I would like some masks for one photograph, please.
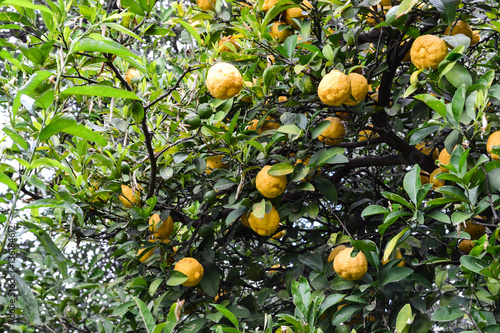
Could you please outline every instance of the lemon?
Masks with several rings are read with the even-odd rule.
[[[198,114],[201,119],[207,119],[211,117],[213,113],[213,111],[211,105],[208,103],[202,103],[198,108]]]
[[[241,216],[241,223],[245,226],[249,228],[250,228],[249,219],[251,213],[249,212],[245,213]]]
[[[494,146],[500,146],[500,130],[490,134],[487,141],[487,146],[486,144],[487,151],[490,155],[492,159],[498,160],[499,159],[499,155],[492,153],[493,147]]]
[[[284,237],[286,233],[286,231],[284,230],[281,231],[271,236],[272,239],[278,240]]]
[[[216,0],[196,0],[196,2],[199,8],[203,11],[214,11],[215,9],[214,5],[215,7]]]
[[[342,142],[342,140],[345,135],[345,128],[342,122],[339,118],[335,117],[328,117],[324,120],[330,121],[330,125],[318,136],[318,139],[326,145],[333,146],[337,145]]]
[[[280,31],[279,28],[280,25],[286,25],[285,23],[281,22],[274,22],[272,26],[271,25],[270,35],[279,42],[281,43],[285,41],[285,39],[291,35],[290,29],[287,28]]]
[[[167,219],[160,223],[160,215],[158,214],[154,214],[150,217],[149,222],[149,229],[153,234],[156,240],[157,239],[168,238],[172,234],[174,227],[174,225],[173,220],[171,216],[168,216]]]
[[[122,194],[119,195],[119,199],[127,209],[128,208],[135,206],[140,206],[141,200],[140,194],[139,190],[143,189],[139,186],[139,188],[140,189],[135,191],[131,188],[130,187],[125,185],[121,185]]]
[[[131,68],[126,72],[125,79],[129,85],[132,85],[132,83],[135,83],[139,81],[141,77],[141,73],[136,69],[135,68]]]
[[[420,174],[420,178],[422,186],[424,184],[426,184],[430,182],[430,175],[429,173],[425,171],[421,171]]]
[[[446,148],[444,148],[439,154],[438,159],[440,166],[440,170],[441,168],[442,172],[449,172],[449,170],[441,166],[442,165],[446,165],[450,163],[451,154],[449,153],[448,152]]]
[[[478,224],[477,224],[472,221],[468,221],[466,224],[465,228],[463,230],[469,234],[472,240],[476,240],[478,239],[485,234],[486,228],[485,226]],[[478,218],[482,218],[483,217],[477,216],[474,217]]]
[[[263,4],[262,9],[265,13],[266,12],[272,8],[277,4],[278,0],[265,0]]]
[[[221,161],[224,155],[216,155],[214,156],[208,157],[206,162],[207,166],[206,171],[205,169],[206,174],[210,174],[213,170],[218,169],[226,169],[228,168],[228,164]]]
[[[351,93],[354,99],[349,98],[345,103],[346,105],[353,106],[359,104],[366,96],[368,92],[368,84],[367,80],[364,76],[357,73],[351,73],[348,75],[351,85]]]
[[[271,130],[278,129],[280,126],[279,122],[270,116],[268,116],[258,129],[257,128],[258,122],[259,124],[259,119],[254,119],[250,122],[248,127],[246,128],[249,130],[253,130],[253,131],[257,130],[258,132],[260,134],[266,131]]]
[[[458,20],[450,34],[450,26],[447,27],[444,33],[445,36],[449,36],[447,35],[453,36],[459,34],[463,34],[468,37],[472,40],[473,36],[473,32],[471,28],[467,22],[460,20]]]
[[[257,233],[262,236],[270,236],[278,229],[280,220],[279,214],[274,206],[269,213],[265,213],[262,219],[255,217],[251,212],[248,222],[252,230],[253,230]]]
[[[366,273],[368,269],[368,265],[366,257],[363,252],[359,251],[359,252],[354,258],[350,256],[354,248],[345,248],[339,252],[335,258],[333,265],[336,273],[341,277],[346,280],[353,281],[360,280]]]
[[[213,96],[218,99],[225,100],[233,97],[239,93],[243,86],[243,79],[238,69],[234,66],[228,63],[218,63],[211,67],[208,72],[206,82],[207,88],[212,95]]]
[[[411,60],[415,67],[419,69],[436,69],[443,59],[444,60],[448,53],[448,48],[445,41],[440,38],[436,36],[430,35],[425,35],[417,37],[413,43],[411,48],[410,53]]]
[[[327,105],[332,106],[339,106],[343,104],[350,98],[351,94],[351,83],[349,77],[337,70],[334,70],[329,73],[323,77],[318,87],[318,95],[322,102]]]
[[[184,118],[183,123],[190,127],[188,128],[192,130],[193,130],[198,128],[201,124],[201,119],[199,115],[194,113],[188,113]]]
[[[303,11],[302,7],[303,7],[305,7],[309,10],[313,8],[310,2],[306,0],[305,0],[301,2],[301,7],[296,7],[287,9],[285,13],[285,21],[290,25],[296,29],[300,28],[299,27],[293,20],[293,18],[302,19],[308,15],[303,15]]]
[[[328,257],[327,262],[329,262],[333,261],[340,251],[341,251],[347,248],[347,246],[345,245],[338,245],[340,246],[336,246],[330,253]]]
[[[421,142],[416,145],[415,144],[415,148],[419,150],[423,153],[429,156],[432,151],[432,158],[435,160],[437,160],[439,156],[439,152],[438,149],[433,149],[433,148],[430,144],[423,142]]]
[[[278,101],[282,103],[287,101],[287,97],[285,96],[279,96],[278,99]]]
[[[473,242],[472,240],[464,239],[459,243],[458,248],[463,251],[463,252],[467,254],[470,253],[470,252],[474,246]]]
[[[264,196],[268,198],[274,198],[280,195],[284,192],[287,185],[287,180],[286,176],[273,176],[268,174],[268,170],[272,167],[269,165],[265,165],[258,173],[256,179],[256,187],[259,192]]]
[[[359,137],[358,141],[360,142],[373,139],[379,136],[377,133],[373,133],[373,131],[368,129],[364,129],[360,131],[359,132]],[[370,124],[366,126],[368,127],[372,127],[374,126]]]
[[[395,253],[394,259],[401,259],[403,258],[400,247],[396,249],[396,255]],[[396,266],[401,267],[403,267],[405,265],[405,261],[403,260]],[[382,261],[382,265],[386,265],[389,261],[390,258],[387,259]]]
[[[474,45],[478,43],[481,39],[480,35],[478,31],[473,31],[473,35],[471,39],[471,45]]]
[[[233,36],[226,36],[228,37],[223,37],[219,42],[220,53],[221,52],[233,52],[230,48],[223,44],[226,42],[230,42],[235,48],[237,53],[240,49],[240,47],[238,43],[238,39]]]
[[[142,253],[146,250],[146,248],[142,248],[138,250],[137,255],[140,261],[143,263],[147,260],[154,254],[154,249],[157,247],[153,247],[147,251],[143,256]],[[151,237],[147,239],[150,242],[155,242],[155,239]],[[142,258],[141,256],[142,255]]]
[[[445,185],[445,181],[441,179],[436,179],[435,177],[442,172],[440,168],[437,168],[430,174],[429,181],[432,185],[432,188],[436,189],[441,187]]]
[[[178,271],[186,275],[188,278],[182,285],[190,287],[198,285],[202,279],[204,275],[204,269],[202,265],[194,258],[186,257],[177,262],[174,268],[174,270]]]

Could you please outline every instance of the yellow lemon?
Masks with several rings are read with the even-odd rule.
[[[429,173],[425,171],[421,171],[420,174],[420,178],[422,186],[424,184],[426,184],[430,182],[430,175]]]
[[[478,43],[481,39],[480,35],[478,31],[473,31],[473,35],[471,39],[471,45],[474,45]]]
[[[286,231],[284,230],[281,231],[271,236],[272,239],[278,240],[284,237],[286,233]]]
[[[159,226],[160,222],[160,215],[158,214],[154,214],[150,217],[149,222],[149,229],[153,234],[156,240],[157,239],[169,238],[173,231],[174,227],[173,218],[169,215],[166,220],[164,220]]]
[[[133,189],[128,186],[124,185],[121,185],[122,194],[119,195],[119,199],[127,209],[128,208],[135,206],[140,206],[141,202],[141,199],[139,190],[134,191]],[[139,185],[139,189],[143,189],[140,187]]]
[[[280,220],[279,214],[273,206],[269,213],[265,213],[263,219],[260,219],[256,217],[251,213],[248,221],[252,230],[253,230],[257,233],[262,236],[270,236],[278,229]]]
[[[177,262],[174,268],[174,270],[178,271],[186,275],[188,278],[182,285],[190,287],[198,285],[202,279],[204,275],[204,269],[202,265],[194,258],[186,257]]]
[[[360,280],[366,273],[368,269],[368,265],[366,257],[363,252],[359,251],[359,252],[354,258],[350,256],[354,248],[345,248],[336,255],[333,266],[336,273],[341,277],[346,280],[353,281]]]
[[[322,102],[327,105],[332,106],[339,106],[343,104],[350,98],[351,94],[351,83],[349,77],[337,70],[334,70],[329,73],[323,77],[318,87],[318,95]]]
[[[216,0],[196,0],[196,2],[199,8],[203,11],[214,11],[215,9],[214,5],[215,7]]]
[[[243,79],[238,69],[234,66],[228,63],[218,63],[211,67],[208,72],[206,82],[207,88],[212,95],[213,96],[218,99],[225,100],[233,97],[239,93],[243,86]]]
[[[261,169],[257,175],[256,180],[256,187],[259,192],[264,196],[268,198],[274,198],[280,195],[284,192],[287,185],[287,180],[286,176],[273,176],[268,174],[268,170],[272,167],[270,165],[266,165]]]
[[[278,99],[278,101],[282,103],[287,101],[287,97],[285,96],[279,96]]]
[[[403,257],[400,248],[397,248],[396,251],[396,255],[395,253],[394,259],[402,259]],[[403,260],[396,266],[401,267],[403,267],[405,265],[405,261]],[[382,261],[382,265],[386,265],[389,262],[390,258],[387,259]]]
[[[375,138],[379,136],[378,133],[373,133],[373,131],[368,129],[364,129],[360,131],[359,132],[359,137],[358,141],[360,142],[370,140]],[[370,124],[366,126],[368,127],[372,127],[374,126]]]
[[[328,257],[327,262],[329,262],[333,261],[340,251],[341,251],[347,248],[347,246],[345,245],[338,245],[340,246],[336,246],[330,253]]]
[[[430,35],[424,35],[417,38],[413,43],[411,48],[410,53],[411,60],[415,67],[419,69],[436,69],[443,59],[444,60],[448,53],[448,48],[445,41],[440,38],[436,36]]]
[[[463,251],[463,252],[467,254],[470,253],[470,252],[474,246],[473,242],[472,240],[464,239],[459,243],[458,248]]]
[[[487,146],[486,144],[487,151],[490,155],[492,159],[498,160],[499,159],[499,155],[492,153],[493,147],[494,146],[500,146],[500,130],[490,134],[487,141]]]
[[[468,221],[466,224],[465,228],[463,230],[468,233],[471,237],[472,240],[476,240],[478,239],[485,234],[486,230],[486,226],[474,223],[473,221]],[[483,217],[477,216],[474,217],[478,218],[482,218]]]
[[[146,248],[142,248],[138,250],[137,255],[140,261],[143,263],[147,260],[154,254],[154,249],[157,247],[151,247],[141,258],[141,254],[146,250]],[[155,243],[155,239],[151,237],[149,237],[147,241]]]
[[[447,27],[444,33],[445,36],[449,36],[447,35],[453,36],[459,34],[463,34],[468,37],[472,40],[473,36],[473,32],[471,28],[467,22],[460,20],[458,20],[450,34],[450,26]]]
[[[266,12],[272,8],[277,4],[278,0],[265,0],[263,4],[262,9],[265,13]]]
[[[134,68],[130,68],[126,73],[125,78],[129,85],[131,85],[140,79],[141,75],[141,74],[138,70]]]
[[[249,228],[250,228],[249,219],[251,213],[249,212],[245,213],[241,216],[241,223],[245,226]]]
[[[436,179],[435,177],[442,172],[440,168],[437,168],[430,174],[429,181],[432,185],[433,188],[436,189],[441,187],[445,185],[445,181],[441,179]]]
[[[246,128],[249,130],[253,130],[253,131],[257,130],[259,134],[260,134],[266,131],[271,130],[278,129],[280,126],[279,122],[270,116],[268,116],[258,129],[257,126],[259,122],[259,119],[254,119],[250,122],[248,127]]]
[[[415,144],[415,148],[419,150],[423,153],[429,156],[432,151],[432,158],[435,160],[437,160],[439,156],[439,152],[437,148],[433,149],[433,148],[431,145],[424,142],[421,142],[416,145]]]
[[[269,32],[272,37],[281,43],[285,41],[285,39],[291,35],[290,29],[287,28],[280,31],[279,28],[280,25],[286,25],[285,23],[276,21],[278,22],[273,23]]]
[[[285,21],[290,25],[296,29],[300,28],[299,27],[293,20],[293,18],[302,19],[309,15],[304,15],[303,12],[304,10],[302,7],[305,7],[309,10],[313,8],[310,2],[306,0],[302,1],[301,7],[297,7],[287,9],[285,13]]]
[[[324,120],[330,121],[330,125],[318,136],[318,139],[326,145],[333,146],[337,145],[342,142],[345,135],[345,128],[342,122],[339,118],[335,117],[328,117]]]
[[[345,103],[346,105],[353,106],[359,104],[366,96],[368,92],[368,82],[364,76],[357,73],[350,73],[348,76],[351,86],[351,93],[355,100],[349,98]]]
[[[235,48],[237,53],[239,51],[240,47],[238,43],[238,39],[233,36],[228,36],[226,37],[222,37],[222,38],[219,42],[220,53],[221,52],[233,52],[230,48],[223,44],[226,42],[227,42],[231,43]]]
[[[226,169],[228,168],[228,164],[221,161],[224,155],[216,155],[214,156],[208,157],[206,163],[207,167],[205,171],[207,173],[205,174],[210,174],[213,170],[218,169]]]

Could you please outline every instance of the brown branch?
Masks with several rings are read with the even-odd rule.
[[[357,142],[345,142],[338,145],[335,147],[350,148],[354,148],[361,147],[378,144],[384,142],[380,137],[376,137],[378,138],[375,138],[363,141]]]
[[[107,62],[106,63],[114,73],[119,80],[125,88],[126,89],[129,91],[133,91],[133,89],[132,88],[121,74],[120,72],[114,65],[111,58],[110,57],[106,57],[110,60]]]

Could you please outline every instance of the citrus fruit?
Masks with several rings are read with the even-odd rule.
[[[299,27],[293,20],[293,18],[302,19],[307,16],[303,14],[304,9],[302,7],[306,7],[308,10],[312,9],[312,6],[310,2],[306,0],[305,0],[301,2],[301,7],[298,7],[290,8],[286,10],[285,15],[285,21],[290,25],[296,29],[300,28]]]
[[[477,44],[481,39],[480,35],[478,31],[473,31],[473,35],[471,39],[471,45]]]
[[[425,35],[417,37],[413,43],[411,48],[410,53],[411,60],[415,67],[419,69],[437,69],[438,66],[445,58],[448,53],[448,48],[445,41],[440,38],[436,36],[430,35]]]
[[[379,4],[382,6],[392,6],[392,0],[381,0]]]
[[[256,130],[260,134],[266,131],[271,130],[278,129],[280,126],[279,122],[270,116],[269,115],[257,130],[257,128],[258,122],[259,124],[259,119],[254,119],[250,122],[248,127],[246,128],[249,130]]]
[[[207,119],[211,117],[213,113],[213,111],[211,105],[208,103],[202,103],[198,108],[198,114],[201,119]]]
[[[188,278],[182,285],[190,287],[195,286],[201,281],[204,275],[204,269],[202,265],[194,258],[186,257],[177,262],[175,266],[174,265],[174,270],[178,271],[186,275]]]
[[[203,11],[214,11],[215,9],[214,4],[215,6],[216,0],[196,0],[196,2],[199,8]]]
[[[329,262],[333,261],[339,252],[347,248],[347,246],[345,245],[340,245],[333,248],[328,257],[327,262]]]
[[[173,218],[169,215],[166,220],[164,220],[160,225],[160,215],[158,214],[154,214],[150,217],[149,222],[149,229],[153,234],[156,240],[157,239],[167,238],[172,234],[174,227]]]
[[[140,189],[134,191],[133,189],[126,185],[121,185],[121,188],[122,194],[119,195],[119,199],[127,209],[128,208],[135,206],[140,206],[141,200],[140,194],[139,190],[141,189],[140,185],[139,188]]]
[[[379,136],[377,133],[373,133],[373,131],[368,129],[364,129],[360,131],[359,132],[359,137],[358,141],[360,142],[370,140],[375,138]],[[368,127],[372,127],[374,126],[370,124],[366,126]]]
[[[278,99],[278,101],[282,103],[287,101],[287,97],[285,96],[279,96]]]
[[[206,171],[205,169],[206,174],[210,174],[213,170],[218,169],[226,169],[228,168],[228,164],[221,161],[224,155],[216,155],[214,156],[208,157],[206,162],[207,166]]]
[[[436,179],[435,177],[442,172],[440,168],[437,168],[430,174],[429,181],[432,185],[432,188],[436,189],[441,187],[445,185],[445,181],[441,179]]]
[[[183,123],[190,127],[188,128],[192,130],[193,130],[198,128],[201,124],[201,119],[199,115],[194,113],[188,113],[184,118]]]
[[[492,153],[493,147],[494,146],[500,146],[500,130],[490,134],[487,141],[487,146],[486,144],[487,151],[490,155],[492,159],[498,160],[499,159],[499,155]]]
[[[138,70],[134,68],[130,68],[126,73],[125,78],[129,85],[132,85],[132,83],[135,83],[140,80],[141,76],[141,74]]]
[[[259,192],[264,196],[268,198],[274,198],[280,195],[284,192],[287,185],[287,179],[285,175],[279,176],[273,176],[268,174],[268,170],[272,167],[270,165],[266,165],[259,171],[256,177],[256,187]]]
[[[426,184],[430,182],[430,175],[429,173],[425,171],[421,171],[420,174],[421,185],[422,184]]]
[[[460,20],[458,21],[457,21],[453,28],[453,29],[450,34],[450,26],[447,27],[444,33],[445,36],[449,36],[447,35],[453,36],[459,34],[463,34],[468,37],[472,40],[473,36],[473,32],[471,28],[467,22]]]
[[[448,152],[446,148],[443,148],[439,154],[437,161],[438,160],[440,167],[440,168],[442,171],[443,172],[449,172],[449,170],[441,166],[442,165],[446,165],[450,163],[451,154],[449,153]]]
[[[394,259],[402,259],[403,257],[400,248],[397,248],[396,251],[396,255],[395,253]],[[403,267],[405,265],[405,261],[404,260],[397,264],[398,267]],[[390,256],[388,259],[382,261],[382,265],[386,265],[389,261],[390,260]]]
[[[348,75],[351,85],[351,92],[352,96],[355,100],[349,98],[345,103],[346,105],[353,106],[359,104],[366,96],[368,92],[368,82],[364,76],[357,73],[351,73]]]
[[[228,63],[219,63],[214,65],[208,70],[206,82],[207,88],[212,95],[213,96],[218,99],[225,100],[233,97],[239,93],[243,86],[243,79],[238,69],[234,66]]]
[[[350,98],[351,94],[351,83],[349,77],[337,70],[334,70],[324,76],[321,81],[318,87],[318,95],[322,102],[327,105],[332,106],[339,106],[343,104]]]
[[[335,117],[328,117],[324,120],[330,121],[330,125],[318,136],[318,139],[326,145],[333,146],[337,145],[342,142],[345,135],[345,128],[342,122],[339,118]]]
[[[459,243],[458,248],[462,251],[467,254],[470,253],[470,252],[474,246],[473,242],[472,240],[464,239]]]
[[[286,231],[284,230],[281,231],[271,236],[272,239],[278,240],[284,237],[286,233]]]
[[[137,255],[140,261],[143,263],[147,260],[154,254],[154,249],[157,247],[151,247],[143,256],[142,254],[146,249],[147,248],[142,248],[138,250]],[[151,237],[149,237],[147,241],[155,243],[155,239]]]
[[[359,251],[359,252],[354,258],[350,256],[354,248],[345,248],[339,252],[335,258],[333,265],[336,273],[341,277],[346,280],[353,281],[360,280],[366,273],[368,269],[368,265],[366,257],[363,252]]]
[[[226,37],[222,37],[219,43],[220,52],[234,52],[230,48],[223,44],[226,42],[227,42],[231,43],[235,48],[237,53],[239,51],[240,47],[240,46],[238,43],[238,38],[237,38],[233,36],[228,36]]]
[[[266,12],[272,8],[277,4],[278,0],[265,0],[263,4],[262,9],[265,13]]]
[[[263,218],[261,220],[253,215],[253,211],[250,215],[248,221],[251,228],[253,230],[257,233],[262,236],[269,236],[273,234],[278,228],[280,220],[279,214],[275,208],[276,207],[272,207],[271,211],[269,213],[265,213]]]
[[[415,148],[419,150],[423,153],[429,156],[432,151],[432,157],[434,160],[438,159],[439,155],[439,153],[438,149],[434,149],[431,144],[425,143],[426,142],[421,142],[416,145],[415,144]]]
[[[241,217],[241,223],[245,226],[249,228],[250,228],[249,219],[251,212],[248,212],[244,213]]]
[[[471,240],[476,240],[478,239],[485,234],[486,228],[487,227],[476,223],[469,221],[466,224],[465,228],[463,230],[469,234],[471,238]],[[475,216],[476,218],[480,218],[479,216]]]
[[[287,37],[291,35],[290,29],[287,28],[280,31],[279,28],[280,25],[287,25],[283,22],[278,22],[278,21],[273,23],[270,30],[270,35],[280,43],[284,42]]]

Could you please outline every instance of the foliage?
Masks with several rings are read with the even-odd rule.
[[[273,332],[284,324],[299,332],[457,332],[499,332],[500,247],[497,243],[500,203],[500,161],[491,159],[485,150],[488,134],[500,129],[500,89],[498,72],[498,1],[393,1],[392,8],[382,7],[378,1],[312,1],[309,16],[294,20],[298,27],[282,44],[270,37],[269,30],[274,21],[284,18],[285,10],[299,6],[297,1],[281,0],[267,12],[262,11],[263,2],[217,1],[215,11],[203,12],[194,3],[145,0],[100,2],[89,0],[55,1],[1,0],[0,20],[8,34],[1,34],[2,141],[0,219],[3,228],[0,265],[16,279],[16,321],[9,317],[10,295],[0,297],[3,310],[0,321],[7,332],[63,331],[80,332]],[[327,106],[318,99],[317,88],[322,77],[332,70],[362,73],[371,85],[369,96],[356,106]],[[423,34],[439,35],[451,50],[436,70],[419,69],[403,61],[414,39]],[[246,83],[240,94],[224,101],[212,98],[205,85],[208,69],[219,61],[236,65]],[[342,280],[326,260],[334,244],[347,243],[367,256],[369,271],[359,282]],[[421,172],[430,173],[438,167],[432,157],[413,147],[424,140],[434,149],[452,151],[448,171],[436,176],[447,184],[437,189],[422,183]],[[282,235],[260,236],[242,224],[239,218],[251,212],[259,219],[274,206],[279,211]],[[269,201],[255,187],[255,176],[264,165],[272,165],[268,174],[287,177],[286,192]],[[172,269],[182,257],[194,257],[204,266],[205,275],[197,287],[182,286],[187,276]],[[175,221],[174,234],[167,240],[149,242],[148,219],[155,213]],[[323,119],[338,114],[347,129],[344,140],[335,147],[325,146],[317,138],[330,124]],[[471,238],[463,230],[463,223],[472,219],[488,228],[468,255],[457,249],[458,240]],[[467,21],[481,36],[473,46],[465,35],[443,36],[444,30],[459,19]],[[123,184],[140,193],[140,200],[125,207],[120,195]],[[219,167],[207,172],[207,158],[223,154]],[[153,255],[142,263],[136,254],[141,248],[153,249]],[[360,142],[358,133],[366,128],[377,134]],[[404,256],[382,265],[382,260],[393,258],[398,247]],[[125,75],[133,67],[141,75]],[[12,267],[9,255],[14,253],[17,263]],[[9,280],[2,278],[0,282],[6,291]],[[254,129],[248,128],[251,120],[258,120]],[[368,25],[369,15],[377,26]]]

